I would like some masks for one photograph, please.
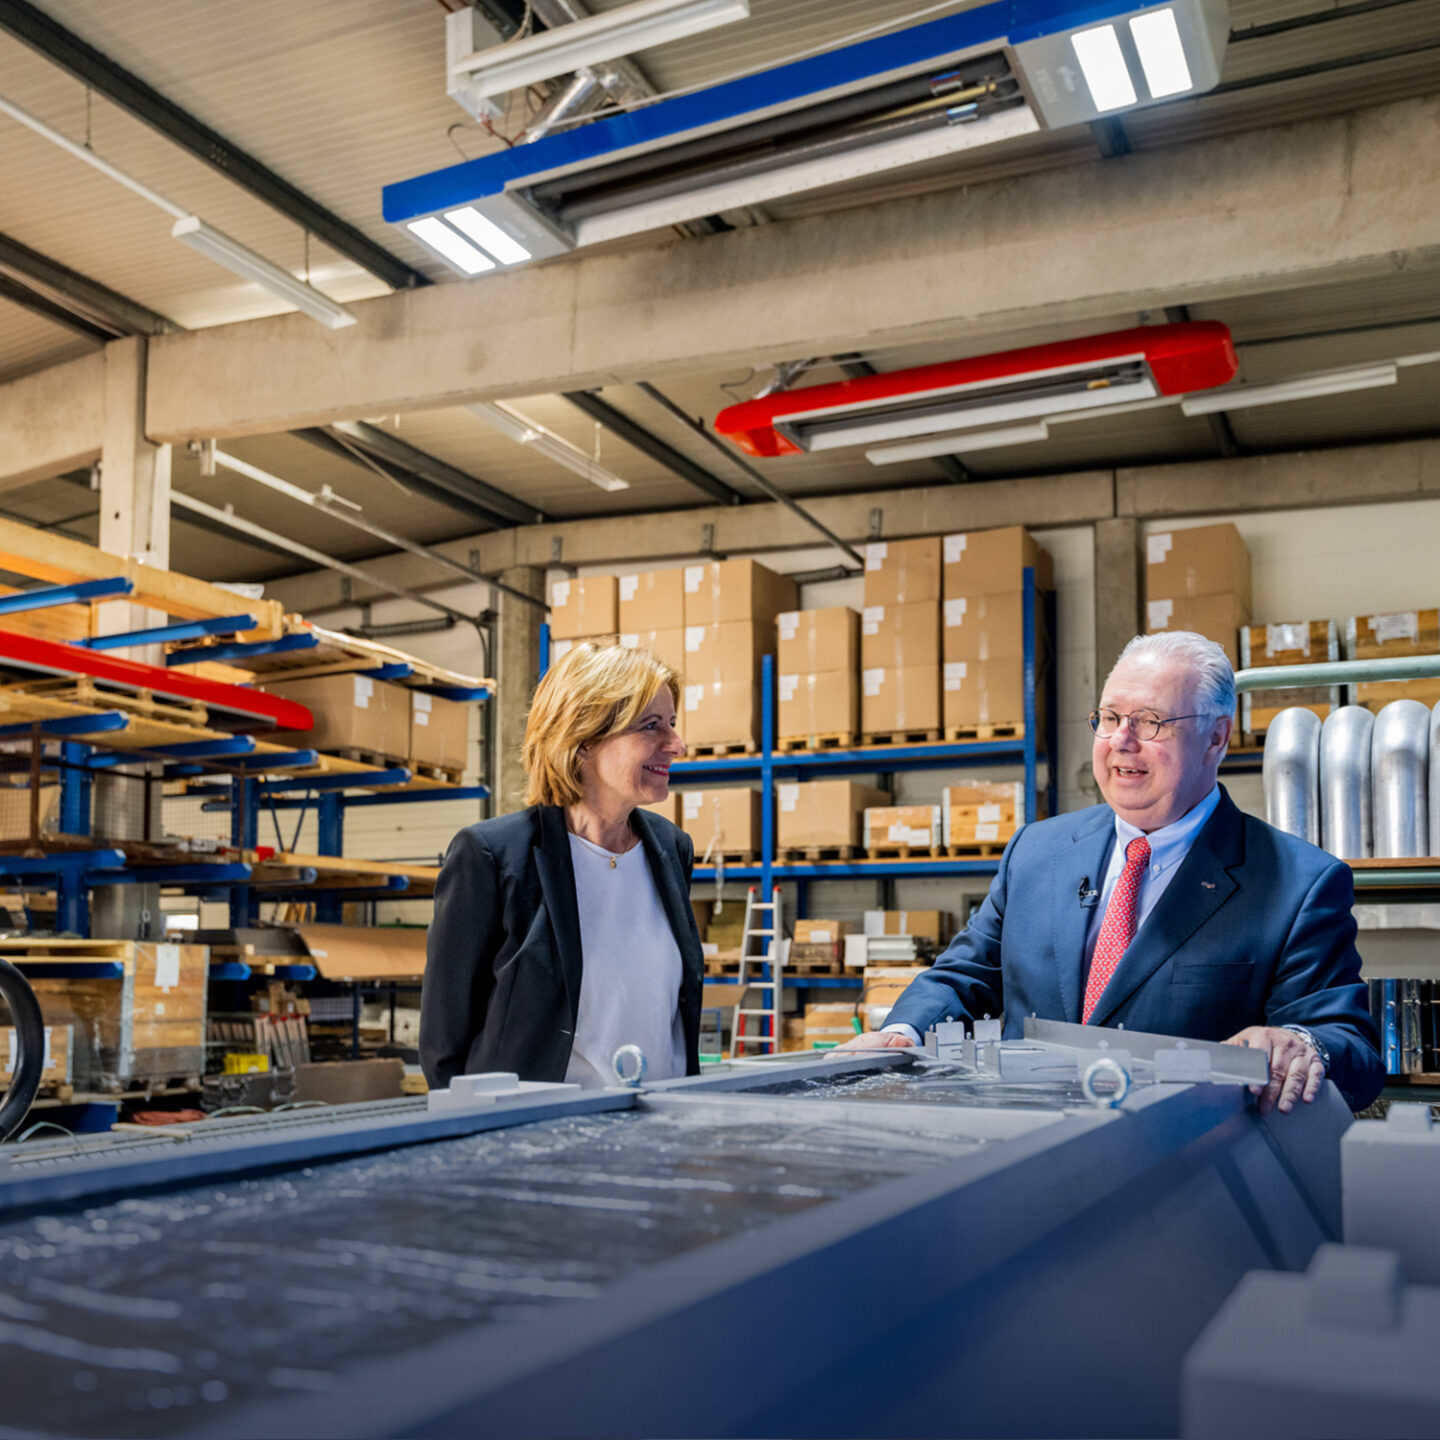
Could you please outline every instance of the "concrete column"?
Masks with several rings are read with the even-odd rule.
[[[497,672],[498,696],[493,712],[495,724],[493,788],[495,792],[493,813],[497,815],[517,811],[525,806],[525,776],[521,764],[521,749],[532,695],[539,678],[539,637],[544,611],[496,591],[498,617]],[[541,599],[544,595],[545,573],[542,568],[526,566],[504,570],[498,578],[506,585]]]
[[[1127,641],[1143,631],[1143,581],[1141,569],[1140,528],[1137,519],[1122,518],[1097,521],[1094,527],[1096,685],[1101,685]]]
[[[152,445],[145,436],[147,341],[138,337],[112,342],[105,350],[104,422],[102,434],[99,548],[161,568],[169,568],[171,451],[168,445]],[[163,834],[159,766],[135,765],[97,777],[92,794],[92,833],[108,841],[153,840]],[[92,895],[92,933],[95,937],[152,939],[164,934],[158,886],[127,885],[97,888]],[[99,633],[112,634],[164,623],[164,613],[122,602],[101,605],[97,620]],[[130,659],[163,665],[161,646],[125,652]]]

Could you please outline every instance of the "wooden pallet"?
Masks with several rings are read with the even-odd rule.
[[[718,742],[692,742],[688,744],[689,758],[723,758],[733,755],[749,755],[757,753],[758,747],[753,738],[740,741]]]
[[[777,752],[787,753],[797,751],[822,752],[832,750],[841,750],[853,748],[859,738],[855,732],[825,732],[808,735],[782,737],[776,741],[775,748]]]
[[[945,728],[944,735],[947,742],[985,741],[1003,739],[1023,740],[1026,728],[1022,722],[1008,724],[990,724]]]
[[[149,688],[134,691],[103,688],[85,675],[23,682],[2,687],[7,695],[18,693],[25,696],[42,697],[96,710],[117,710],[130,715],[191,727],[204,727],[208,720],[208,710],[202,703],[158,697]]]
[[[853,845],[837,845],[817,847],[794,847],[782,849],[777,852],[777,863],[811,864],[852,861],[860,855],[860,847]]]
[[[348,747],[329,752],[338,758],[352,761],[362,765],[379,769],[402,767],[414,770],[407,758],[361,748]]]
[[[952,858],[998,858],[1003,852],[1006,842],[953,842],[943,847],[943,853]]]
[[[706,957],[704,963],[706,976],[738,976],[740,965],[739,960],[724,960]]]
[[[746,866],[758,864],[759,858],[756,852],[748,850],[732,850],[726,849],[718,852],[712,852],[703,857],[697,854],[695,861],[696,865],[714,866],[722,860],[726,866]]]
[[[413,776],[419,779],[432,781],[438,785],[458,787],[462,784],[464,772],[462,768],[454,768],[423,765],[410,761],[407,767],[411,769]]]
[[[938,742],[942,732],[937,729],[915,729],[880,732],[865,732],[862,737],[863,745],[870,747],[906,746]]]
[[[843,960],[799,960],[787,962],[783,969],[783,974],[831,976],[839,975],[844,972]]]
[[[932,846],[926,847],[897,844],[880,844],[867,847],[866,852],[867,858],[872,861],[891,860],[921,860],[946,858],[944,847]]]

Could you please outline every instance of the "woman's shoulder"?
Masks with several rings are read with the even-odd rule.
[[[457,833],[455,842],[501,854],[520,848],[527,850],[539,841],[542,806],[532,806],[525,809],[490,818],[471,825]]]

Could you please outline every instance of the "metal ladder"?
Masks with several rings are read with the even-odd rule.
[[[769,903],[757,900],[757,887],[750,886],[747,895],[738,982],[740,993],[733,1016],[730,1059],[741,1058],[743,1046],[765,1045],[770,1047],[768,1053],[778,1053],[780,1044],[782,971],[782,935],[781,894],[778,886],[774,887]],[[744,1003],[749,987],[769,992],[769,1006],[745,1009]],[[753,1016],[760,1021],[769,1020],[769,1034],[745,1035],[744,1020]],[[750,967],[753,962],[760,971],[769,966],[769,979],[750,979]],[[768,917],[769,923],[757,928],[754,923],[756,917]],[[752,954],[751,946],[752,938],[760,942],[758,950]]]

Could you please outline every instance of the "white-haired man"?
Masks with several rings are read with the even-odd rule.
[[[937,1021],[1006,1013],[1006,1037],[1021,1035],[1024,1015],[1250,1045],[1266,1051],[1272,1075],[1260,1098],[1261,1111],[1312,1101],[1328,1074],[1354,1109],[1371,1103],[1385,1078],[1355,944],[1352,877],[1345,863],[1238,810],[1216,779],[1228,745],[1235,702],[1234,673],[1220,645],[1186,632],[1134,638],[1111,671],[1090,722],[1095,735],[1091,766],[1106,804],[1023,827],[1008,845],[986,900],[967,928],[895,1003],[885,1030],[848,1042],[855,1048],[913,1044]]]

